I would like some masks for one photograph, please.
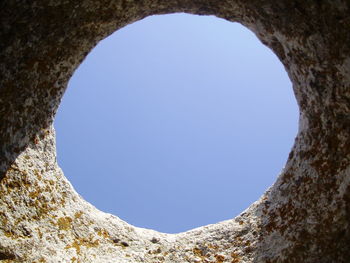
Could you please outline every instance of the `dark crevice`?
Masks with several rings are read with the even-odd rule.
[[[0,260],[15,260],[16,258],[16,256],[15,255],[8,252],[0,252]]]

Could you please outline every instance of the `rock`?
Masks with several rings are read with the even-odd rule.
[[[139,0],[25,1],[13,0],[0,3],[1,26],[0,31],[0,193],[0,261],[7,262],[182,262],[300,262],[310,263],[349,262],[350,256],[350,21],[350,3],[345,0],[325,1],[255,0]],[[101,40],[122,27],[148,15],[181,12],[205,15],[215,15],[233,22],[239,22],[254,32],[261,41],[276,53],[289,75],[300,109],[299,131],[285,167],[272,187],[256,202],[234,219],[179,234],[167,234],[132,226],[112,215],[99,211],[80,197],[65,178],[56,161],[55,138],[52,122],[68,81],[77,67],[92,48]]]

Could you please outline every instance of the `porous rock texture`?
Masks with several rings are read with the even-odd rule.
[[[236,263],[243,262],[296,262],[331,263],[350,262],[350,165],[350,0],[103,0],[10,0],[0,2],[1,27],[0,32],[0,179],[0,262],[11,262],[197,262]],[[150,15],[183,12],[202,15],[212,15],[242,24],[254,32],[263,43],[272,49],[282,62],[291,80],[300,111],[299,131],[285,167],[272,187],[256,202],[234,219],[179,234],[167,234],[134,227],[114,216],[97,210],[78,195],[64,176],[56,161],[55,138],[52,122],[68,81],[77,67],[92,48],[102,39],[122,27]]]

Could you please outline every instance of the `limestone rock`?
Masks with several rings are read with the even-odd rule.
[[[5,262],[182,262],[267,262],[344,263],[350,261],[350,35],[350,2],[346,0],[275,1],[271,0],[84,0],[29,1],[14,0],[0,2],[1,29],[0,33],[0,261]],[[114,216],[99,211],[82,199],[65,178],[56,161],[55,138],[52,122],[68,81],[74,71],[91,49],[101,40],[121,27],[150,15],[183,12],[204,15],[215,15],[233,22],[239,22],[254,32],[259,39],[276,53],[289,74],[300,110],[299,132],[285,167],[275,183],[261,198],[240,215],[234,219],[179,234],[166,234],[134,227]]]

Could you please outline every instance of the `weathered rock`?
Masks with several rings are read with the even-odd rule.
[[[0,2],[1,27],[0,32],[0,159],[1,180],[0,185],[0,261],[5,262],[258,262],[338,262],[350,262],[350,32],[350,2],[346,0],[275,1],[271,0],[84,0],[29,1],[14,0]],[[66,180],[56,162],[55,137],[51,124],[68,80],[89,51],[102,39],[125,25],[149,15],[174,12],[213,15],[241,23],[253,31],[261,41],[272,49],[284,65],[290,77],[300,109],[300,128],[294,145],[284,169],[274,185],[255,203],[234,219],[179,234],[165,234],[131,226],[116,217],[99,211],[83,200]]]

